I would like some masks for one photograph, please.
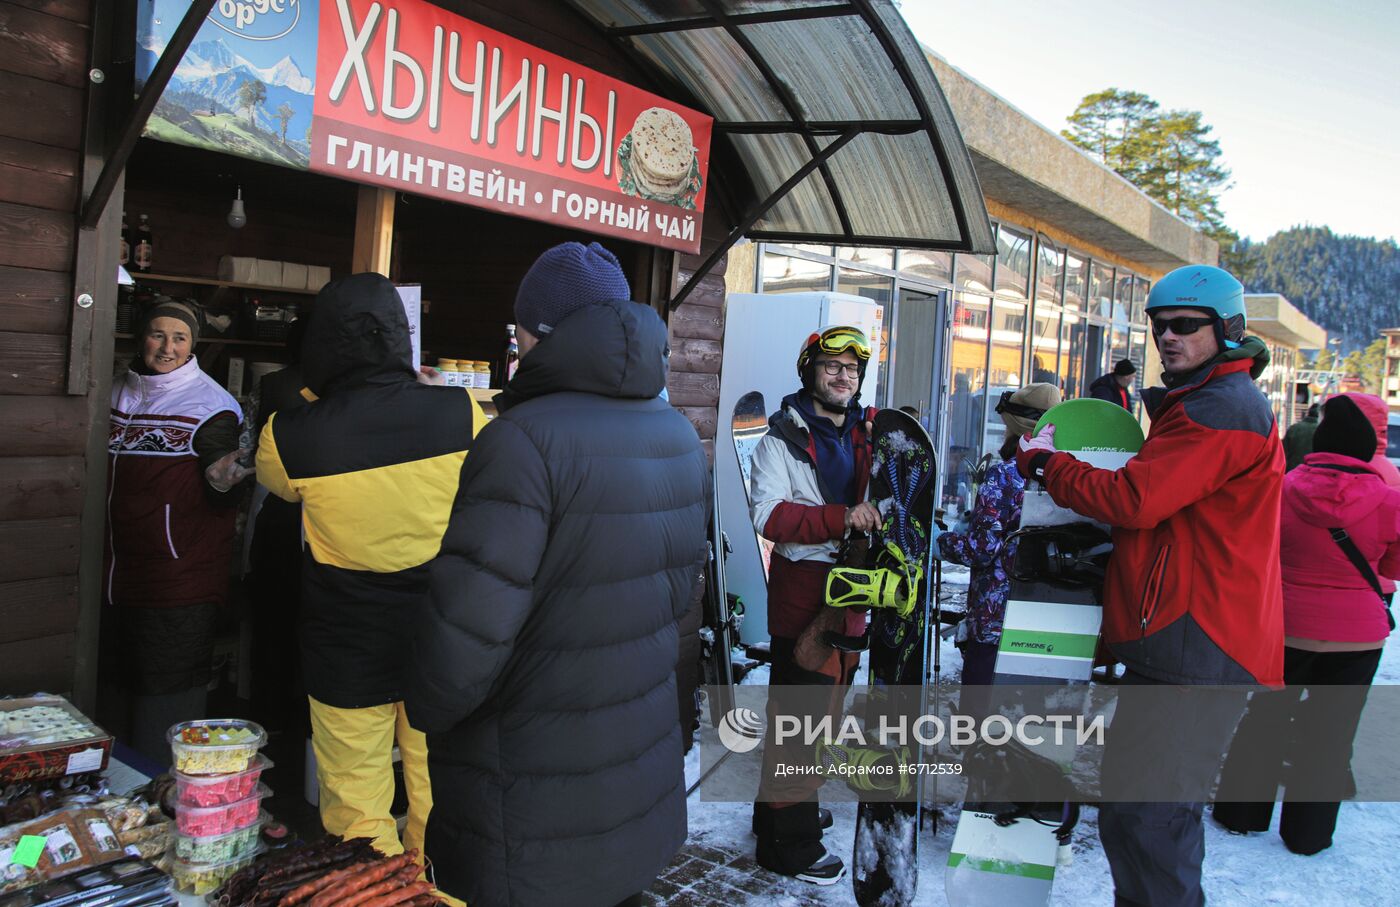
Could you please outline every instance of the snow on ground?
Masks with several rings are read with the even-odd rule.
[[[1345,803],[1342,807],[1332,848],[1309,858],[1288,853],[1275,830],[1244,836],[1228,834],[1206,816],[1206,852],[1203,883],[1209,903],[1226,907],[1267,904],[1303,907],[1363,907],[1400,902],[1400,803]],[[1058,870],[1050,904],[1078,907],[1112,903],[1112,878],[1099,842],[1096,810],[1087,807],[1074,833],[1072,865]],[[698,790],[689,799],[690,842],[733,852],[753,853],[754,839],[750,831],[750,804],[702,802]],[[935,907],[948,904],[943,889],[943,874],[956,820],[955,810],[945,810],[935,834],[925,828],[921,838],[919,895],[915,903]],[[748,907],[794,907],[798,905],[853,905],[849,878],[826,888],[785,880],[777,892],[748,901]],[[836,825],[826,833],[825,844],[849,865],[853,844],[855,803],[831,803]],[[1400,642],[1387,647],[1375,683],[1400,685]],[[962,662],[952,643],[943,643],[941,676],[955,682]],[[745,683],[767,683],[765,666],[750,673]],[[694,781],[698,764],[698,746],[688,763],[687,781]]]

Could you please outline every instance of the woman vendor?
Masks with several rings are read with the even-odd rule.
[[[112,389],[109,442],[107,531],[103,583],[108,619],[115,618],[122,659],[117,679],[130,695],[129,730],[132,748],[162,764],[170,757],[164,734],[171,724],[203,716],[219,609],[226,599],[238,496],[233,488],[252,471],[238,464],[241,411],[235,399],[200,369],[193,352],[199,331],[199,316],[194,307],[165,300],[146,310],[137,331],[139,350],[126,375]]]

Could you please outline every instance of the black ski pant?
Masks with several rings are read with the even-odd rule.
[[[1241,832],[1266,831],[1270,826],[1278,786],[1285,788],[1279,831],[1285,844],[1293,853],[1312,855],[1331,846],[1341,800],[1354,795],[1355,788],[1350,769],[1353,742],[1368,693],[1383,650],[1379,649],[1350,652],[1317,652],[1285,647],[1284,690],[1255,693],[1233,741],[1222,774],[1214,818],[1228,829]]]
[[[1114,882],[1116,907],[1199,907],[1206,902],[1200,879],[1204,856],[1203,801],[1245,705],[1244,692],[1222,692],[1203,687],[1176,687],[1151,691],[1149,699],[1139,699],[1133,689],[1170,686],[1129,670],[1121,680],[1117,710],[1107,733],[1101,771],[1103,799],[1099,809],[1100,836]]]
[[[755,860],[768,869],[790,876],[810,866],[824,855],[817,796],[826,776],[806,774],[779,776],[780,765],[814,765],[815,749],[790,740],[777,747],[774,734],[779,714],[817,721],[829,717],[839,729],[845,695],[859,658],[858,654],[835,652],[818,673],[802,669],[794,660],[795,639],[774,636],[771,640],[770,686],[767,704],[767,736],[765,740],[759,801],[755,803],[753,826],[758,838]]]

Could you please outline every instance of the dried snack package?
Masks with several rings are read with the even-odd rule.
[[[123,849],[105,816],[99,811],[90,809],[74,810],[61,810],[46,816],[0,829],[0,894],[5,894],[123,858]],[[31,868],[15,861],[16,852],[26,837],[42,839],[42,847],[35,865]]]
[[[188,774],[174,769],[171,773],[176,782],[177,802],[182,805],[206,807],[228,804],[243,800],[252,794],[263,772],[274,765],[267,757],[257,754],[245,771],[213,775]]]
[[[206,837],[224,834],[247,827],[257,821],[261,808],[261,801],[272,793],[266,785],[258,784],[250,796],[237,802],[209,807],[194,807],[177,804],[175,822],[180,833],[192,837]]]
[[[226,718],[181,722],[171,727],[166,735],[172,749],[174,769],[187,775],[212,775],[242,772],[247,770],[267,738],[263,728],[255,722]]]
[[[239,858],[253,851],[259,844],[259,837],[263,826],[272,819],[266,811],[260,813],[256,821],[246,827],[219,835],[201,836],[186,835],[177,831],[170,836],[169,851],[176,859],[189,863],[222,863]]]
[[[259,847],[234,859],[219,863],[190,863],[177,859],[171,860],[170,871],[177,890],[198,895],[205,895],[215,890],[234,874],[252,863],[260,851]]]

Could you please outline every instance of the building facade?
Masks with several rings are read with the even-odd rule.
[[[1380,331],[1386,341],[1384,374],[1382,392],[1383,398],[1393,410],[1400,410],[1400,327]]]
[[[1270,363],[1257,382],[1270,401],[1281,432],[1303,417],[1314,396],[1307,384],[1299,380],[1299,372],[1306,367],[1305,354],[1313,354],[1327,347],[1327,331],[1312,321],[1280,294],[1246,294],[1246,312],[1250,332],[1263,339],[1270,352]]]

